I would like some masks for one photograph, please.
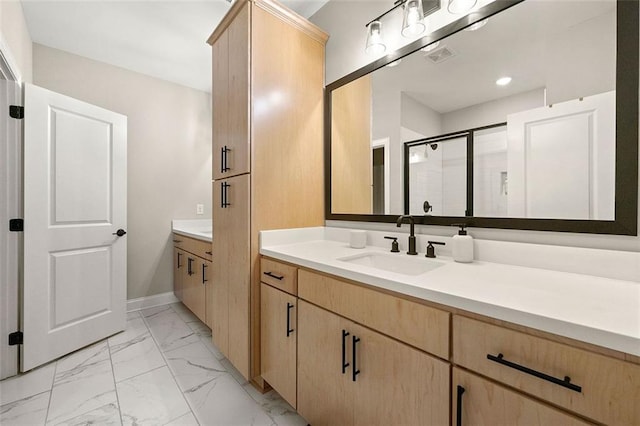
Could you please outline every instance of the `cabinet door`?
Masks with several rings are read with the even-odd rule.
[[[249,175],[242,175],[214,182],[213,249],[213,257],[216,261],[216,266],[213,270],[214,307],[220,311],[213,313],[213,328],[214,342],[246,379],[249,375],[249,310],[250,298],[249,294],[250,272],[249,254],[250,250],[249,229]],[[220,292],[220,299],[215,295]],[[219,325],[214,323],[219,319]]]
[[[187,275],[183,287],[183,302],[201,321],[205,322],[205,289],[202,272],[204,260],[190,253],[185,253]]]
[[[212,328],[212,318],[214,301],[213,294],[214,296],[212,281],[212,268],[213,262],[206,259],[203,263],[204,267],[203,272],[203,279],[205,282],[205,324],[210,328]]]
[[[297,298],[263,283],[261,287],[261,366],[262,376],[292,407],[296,408],[296,380],[297,314]]]
[[[183,280],[184,282],[186,256],[184,251],[178,248],[174,247],[173,252],[173,265],[174,263],[173,274],[174,284],[173,284],[175,296],[181,301],[183,301]]]
[[[374,331],[352,323],[347,328],[351,335],[352,343],[350,358],[352,372],[356,371],[354,386],[354,425],[446,425],[449,421],[449,364]]]
[[[561,411],[534,400],[475,375],[455,367],[453,369],[452,404],[452,424],[457,426],[466,425],[489,425],[493,426],[506,425],[512,426],[519,425],[545,425],[582,426],[590,424]]]
[[[350,336],[343,336],[347,321],[334,314],[303,301],[299,300],[298,307],[298,390],[297,411],[313,426],[332,425],[348,426],[353,424],[353,397],[350,365],[343,369],[343,364],[347,363],[350,352]]]
[[[219,37],[213,45],[213,79],[212,98],[213,120],[213,179],[219,179],[229,177],[249,172],[249,126],[248,122],[249,100],[249,13],[248,6],[244,6],[229,26]]]

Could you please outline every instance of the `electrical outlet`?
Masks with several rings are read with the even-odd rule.
[[[199,215],[203,215],[204,213],[204,205],[202,204],[197,204],[196,207],[196,214]]]

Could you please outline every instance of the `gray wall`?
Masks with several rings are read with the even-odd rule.
[[[172,291],[172,247],[170,235],[172,219],[211,218],[211,113],[210,94],[40,45],[33,44],[33,84],[127,115],[128,122],[128,299],[142,297]],[[195,215],[197,202],[205,205],[205,215]]]

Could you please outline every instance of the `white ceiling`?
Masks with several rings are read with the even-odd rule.
[[[21,0],[29,31],[33,42],[201,90],[211,92],[211,52],[206,40],[230,7],[230,3],[224,0],[184,0],[144,1],[84,0],[67,1],[47,0]],[[307,18],[317,11],[327,0],[288,0],[282,3]]]

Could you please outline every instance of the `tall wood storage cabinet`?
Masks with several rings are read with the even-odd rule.
[[[245,378],[254,379],[261,387],[260,368],[260,297],[259,230],[320,226],[324,224],[323,151],[323,98],[324,50],[328,34],[273,0],[237,0],[208,40],[213,49],[213,255],[216,263],[213,273],[212,314],[212,332],[214,342]]]

